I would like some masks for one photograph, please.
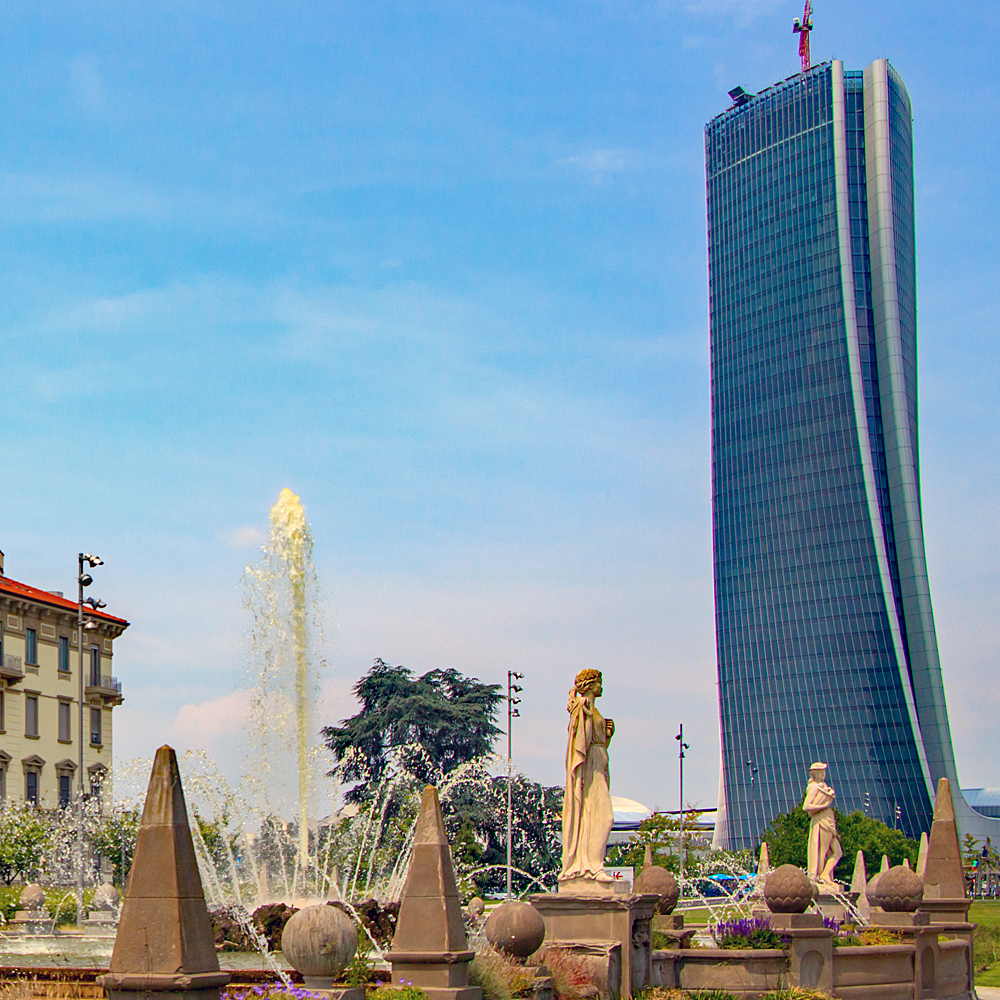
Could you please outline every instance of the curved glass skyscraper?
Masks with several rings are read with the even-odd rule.
[[[1000,834],[1000,821],[980,815],[960,800],[924,556],[919,476],[916,357],[916,293],[911,113],[907,89],[891,65],[879,59],[862,72],[845,72],[839,60],[817,66],[753,96],[734,90],[735,105],[706,126],[711,332],[714,568],[723,772],[715,844],[734,848],[752,846],[772,817],[801,802],[809,764],[826,760],[841,810],[863,809],[912,836],[929,829],[937,778],[950,778],[963,832]]]

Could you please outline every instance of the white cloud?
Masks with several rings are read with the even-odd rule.
[[[220,540],[227,544],[235,550],[242,550],[262,545],[265,539],[263,532],[255,526],[249,525],[243,525],[221,532],[219,536]]]

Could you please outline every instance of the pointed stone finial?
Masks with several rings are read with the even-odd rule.
[[[938,783],[934,817],[927,848],[923,878],[925,884],[924,899],[929,901],[940,900],[964,900],[966,896],[966,883],[962,864],[961,853],[950,786],[948,778],[941,778]]]
[[[891,868],[887,855],[883,855],[880,869],[879,874],[887,872]]]
[[[850,888],[850,892],[859,892],[859,903],[862,895],[864,897],[867,884],[867,877],[864,854],[862,850],[858,850]]]
[[[650,844],[646,844],[643,862],[643,870],[653,866],[653,859],[652,848]]]
[[[762,842],[761,847],[757,872],[758,875],[765,876],[770,872],[769,851],[768,846],[766,842]]]
[[[112,1000],[120,1000],[153,991],[166,1000],[172,995],[184,994],[185,1000],[218,1000],[219,988],[229,982],[229,975],[220,970],[192,840],[175,750],[165,745],[156,752],[138,835],[133,863],[124,898],[109,973],[101,978]]]
[[[908,858],[904,856],[903,863],[903,867],[907,869],[907,870],[911,870],[910,862]]]
[[[921,833],[916,872],[919,877],[923,880],[927,860],[928,838],[926,831]]]
[[[469,986],[469,964],[475,954],[468,947],[451,856],[445,833],[443,818],[436,787],[429,785],[424,788],[415,830],[413,851],[402,898],[391,950],[386,957],[392,967],[393,984],[407,982],[427,993],[432,1000],[482,1000],[482,989]]]

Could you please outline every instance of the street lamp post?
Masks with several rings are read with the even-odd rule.
[[[84,930],[84,855],[85,851],[84,832],[84,751],[85,717],[84,694],[84,658],[83,643],[84,631],[96,628],[96,623],[91,620],[85,620],[84,605],[89,604],[94,610],[105,606],[104,602],[91,598],[84,600],[84,589],[93,583],[93,578],[84,569],[103,565],[103,559],[88,553],[79,553],[78,558],[78,703],[79,707],[78,730],[78,799],[77,803],[78,821],[77,844],[77,928]]]
[[[512,719],[519,717],[519,710],[515,707],[521,700],[515,695],[524,690],[514,682],[523,678],[523,674],[508,670],[507,700],[508,704],[508,722],[507,735],[508,739],[507,768],[507,831],[506,846],[507,850],[506,883],[506,897],[508,901],[512,899]]]
[[[683,886],[685,859],[684,832],[683,780],[683,764],[685,757],[685,750],[691,748],[689,744],[685,743],[683,737],[683,724],[680,724],[679,732],[674,738],[679,742],[679,790],[680,808],[679,812],[680,818],[680,873],[679,884],[680,892],[683,893]]]

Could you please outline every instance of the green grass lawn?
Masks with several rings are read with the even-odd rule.
[[[977,970],[975,980],[977,986],[1000,986],[1000,901],[975,901],[970,908],[969,920],[979,925],[976,934],[976,962]],[[989,961],[991,957],[997,958],[985,970],[979,971],[979,967]]]

